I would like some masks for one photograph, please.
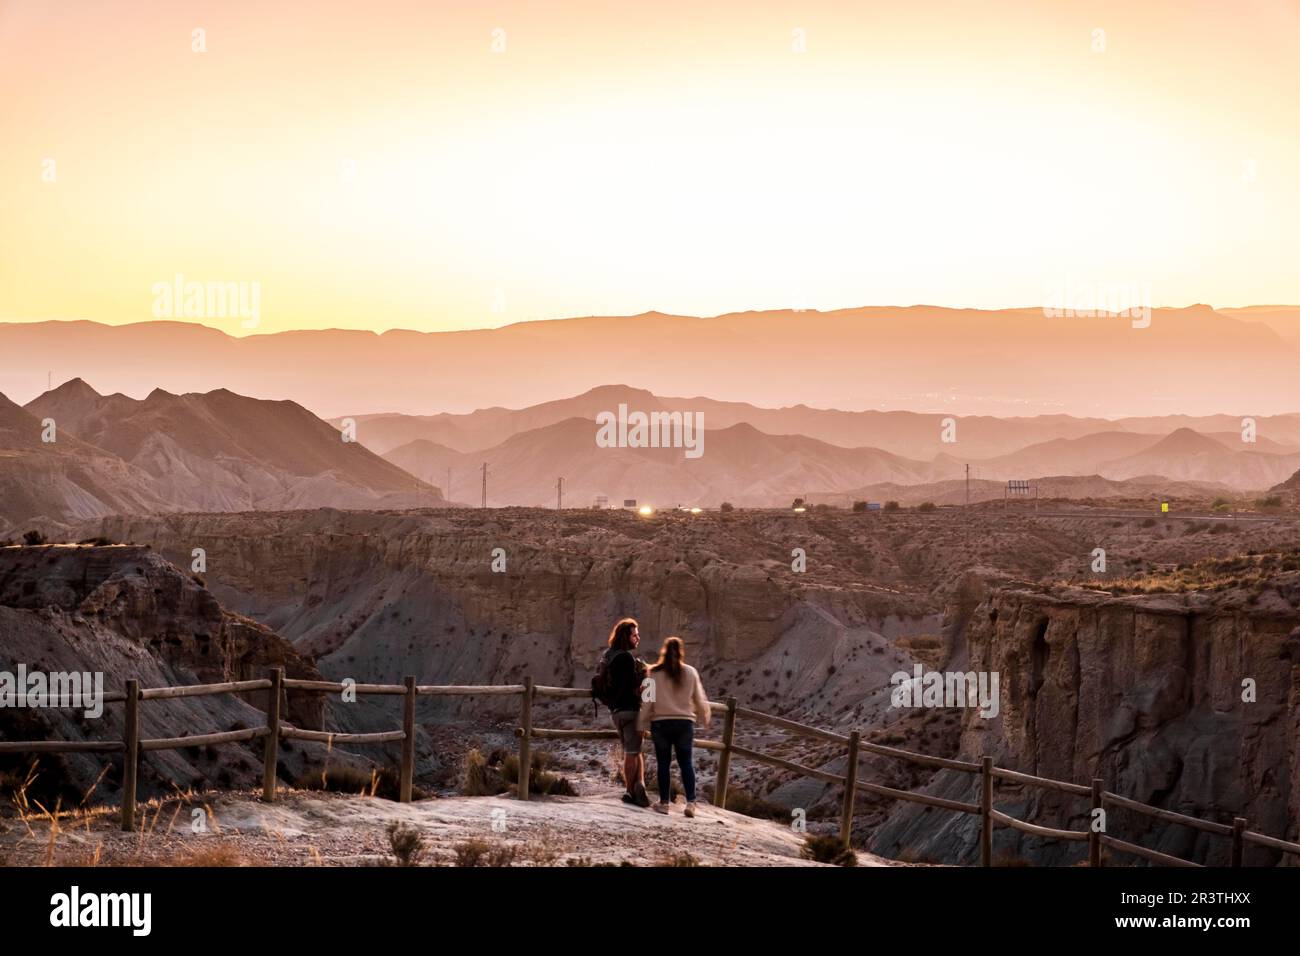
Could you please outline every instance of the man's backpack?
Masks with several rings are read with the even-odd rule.
[[[624,650],[620,650],[613,653],[603,652],[597,665],[596,671],[591,680],[591,694],[594,704],[603,704],[612,711],[614,706],[614,689],[609,672],[609,666],[617,655],[630,652]]]
[[[603,652],[591,681],[591,694],[594,705],[603,704],[612,711],[615,707],[618,688],[614,686],[610,673],[612,662],[622,654],[632,655],[627,649]],[[635,670],[638,680],[645,666],[634,658]]]

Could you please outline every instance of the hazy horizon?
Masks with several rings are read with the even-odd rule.
[[[523,408],[616,382],[633,382],[660,396],[699,396],[766,407],[794,406],[1009,416],[1056,414],[1106,418],[1179,414],[1285,415],[1300,410],[1293,372],[1300,359],[1300,310],[1218,312],[1206,306],[1141,314],[1053,317],[1033,308],[992,312],[917,306],[904,308],[870,307],[830,312],[752,311],[700,317],[653,313],[513,323],[502,328],[437,332],[297,329],[238,337],[207,324],[172,320],[111,325],[89,321],[0,324],[0,347],[11,359],[0,390],[21,403],[70,378],[83,378],[100,392],[142,396],[157,388],[179,393],[226,388],[252,397],[295,400],[326,418],[348,414],[465,412],[487,407]]]
[[[919,309],[941,309],[953,311],[1002,312],[1042,312],[1044,304],[975,306],[925,301],[906,304],[893,303],[840,305],[823,308],[792,309],[786,305],[775,304],[744,309],[730,309],[715,313],[680,313],[652,307],[636,312],[565,314],[544,317],[507,319],[498,323],[486,322],[480,325],[443,329],[422,329],[409,326],[394,326],[379,328],[333,324],[323,325],[303,325],[287,329],[243,328],[213,319],[163,318],[146,317],[109,320],[88,316],[47,316],[41,317],[0,315],[0,324],[34,324],[46,322],[74,323],[85,322],[108,326],[122,326],[172,322],[214,330],[233,338],[246,338],[304,331],[323,332],[369,333],[376,336],[406,332],[425,335],[453,332],[491,331],[524,324],[598,318],[629,319],[652,315],[692,319],[712,319],[749,314],[791,311],[824,315],[868,309],[900,310]],[[1179,304],[1150,303],[1150,309],[1174,311],[1205,305],[1215,311],[1232,313],[1265,310],[1300,310],[1300,306],[1287,303],[1253,303],[1234,305],[1222,305],[1206,302],[1187,302]]]

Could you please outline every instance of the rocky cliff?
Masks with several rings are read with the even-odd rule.
[[[268,667],[282,666],[288,676],[319,679],[318,670],[270,628],[224,608],[203,585],[146,547],[74,546],[0,547],[0,670],[16,675],[21,664],[28,672],[100,672],[105,694],[120,693],[129,677],[148,687],[248,679],[264,676]],[[255,744],[212,750],[150,752],[142,763],[142,792],[172,786],[249,785],[261,770]],[[227,695],[145,703],[141,709],[141,733],[144,738],[205,733],[264,722],[265,692],[236,697]],[[101,715],[88,717],[83,709],[0,708],[0,738],[13,740],[70,739],[121,739],[122,704],[106,704]],[[37,763],[34,793],[78,800],[94,785],[107,762],[110,769],[99,783],[99,794],[112,793],[120,777],[120,756],[106,762],[101,754],[44,755]],[[321,727],[322,705],[318,697],[291,696],[285,718],[304,727]],[[31,759],[19,754],[0,756],[2,774],[25,776]],[[293,767],[298,759],[291,755],[285,765]]]
[[[1145,803],[1225,823],[1244,815],[1251,829],[1295,840],[1300,804],[1300,592],[1296,573],[1274,576],[1266,589],[1116,597],[1082,588],[1000,587],[985,592],[974,606],[960,640],[970,670],[999,672],[1001,708],[996,719],[966,711],[959,752],[970,759],[990,754],[1001,767],[1084,784],[1099,776],[1107,789]],[[898,809],[872,839],[872,848],[890,855],[910,846],[922,856],[968,862],[977,854],[976,818]],[[1227,863],[1229,840],[1113,808],[1107,828],[1115,836],[1213,865]],[[1087,827],[1087,799],[1001,782],[994,803],[1011,814],[1046,825],[1080,829]],[[1078,860],[1083,849],[997,829],[994,854],[1057,863]],[[943,772],[932,781],[931,792],[973,800],[976,781],[969,775]],[[1247,864],[1277,863],[1278,854],[1253,847],[1247,850]]]

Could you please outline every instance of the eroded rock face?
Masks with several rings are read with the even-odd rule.
[[[907,595],[858,587],[856,575],[820,570],[804,576],[770,555],[789,555],[788,540],[765,541],[750,521],[729,526],[726,539],[662,524],[653,529],[631,516],[492,512],[476,520],[473,515],[301,512],[228,516],[204,515],[108,520],[99,527],[111,538],[147,541],[179,561],[195,546],[207,549],[210,587],[224,602],[272,625],[329,675],[385,680],[409,672],[430,683],[476,683],[510,680],[530,671],[540,683],[585,682],[614,621],[627,614],[639,618],[647,655],[670,633],[684,637],[693,660],[706,664],[758,661],[816,608],[837,627],[908,628],[910,621],[932,626],[927,602]],[[493,572],[490,558],[497,547],[505,553],[505,572]]]
[[[318,679],[318,671],[273,630],[251,619],[225,609],[197,578],[184,573],[148,548],[129,546],[53,546],[0,549],[0,605],[22,610],[55,609],[93,622],[144,648],[168,667],[193,674],[197,683],[263,678],[270,667],[283,667],[287,677]],[[320,706],[305,698],[291,703],[293,719],[304,721],[304,726],[319,726]]]
[[[121,693],[128,678],[150,687],[249,679],[264,676],[270,666],[284,667],[287,676],[319,680],[319,671],[270,628],[225,609],[201,584],[145,547],[44,546],[0,548],[0,668],[14,675],[22,664],[28,672],[102,672],[104,693]],[[256,726],[264,722],[265,691],[238,696],[229,695],[147,702],[141,709],[141,737],[173,737]],[[142,763],[142,792],[175,785],[250,785],[260,774],[259,743],[207,753],[199,749],[151,752]],[[107,704],[100,716],[87,717],[84,711],[42,708],[0,709],[0,736],[13,740],[70,739],[121,739],[122,704]],[[120,756],[106,760],[101,753],[42,757],[40,786],[65,799],[79,798],[94,784],[107,762],[110,770],[99,783],[99,796],[112,794],[120,778]],[[291,694],[285,718],[303,727],[321,728],[324,708],[319,697]],[[13,770],[27,763],[23,755],[4,755],[3,764]],[[290,754],[285,762],[290,771],[300,758]]]
[[[999,672],[1001,713],[989,720],[967,711],[960,752],[969,759],[991,754],[998,766],[1082,784],[1100,776],[1106,789],[1142,802],[1225,823],[1244,815],[1251,829],[1295,840],[1300,802],[1300,616],[1283,600],[1250,603],[1239,594],[1152,595],[1121,598],[1082,589],[995,589],[972,613],[965,635],[970,669]],[[1225,864],[1230,841],[1114,808],[1109,815],[1109,833],[1198,861]],[[977,850],[970,833],[973,819],[922,823],[911,808],[897,812],[872,841],[877,851],[919,843],[935,856],[969,861]],[[1001,783],[994,804],[1033,822],[1075,829],[1087,827],[1087,799]],[[1046,863],[1078,859],[1082,851],[998,828],[994,851]],[[974,779],[944,772],[935,778],[932,792],[972,799]],[[1278,854],[1249,848],[1248,863],[1274,863]],[[1253,682],[1255,702],[1243,701],[1247,681]]]

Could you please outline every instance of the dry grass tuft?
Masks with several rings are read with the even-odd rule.
[[[476,837],[459,843],[454,847],[455,855],[455,867],[507,867],[513,864],[518,854],[517,847],[504,844],[497,844]]]
[[[808,834],[800,853],[803,857],[817,862],[845,866],[857,866],[856,853],[850,848],[845,848],[836,835]]]

